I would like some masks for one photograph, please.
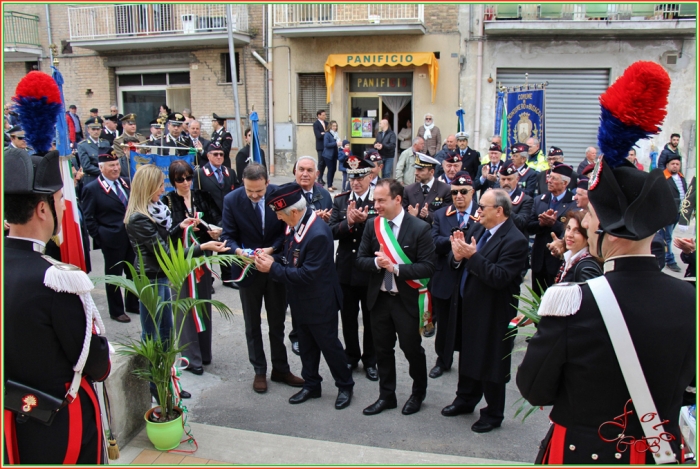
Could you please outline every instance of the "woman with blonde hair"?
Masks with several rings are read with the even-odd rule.
[[[170,209],[159,199],[164,192],[164,174],[156,165],[144,165],[137,170],[134,176],[124,220],[127,232],[134,251],[142,255],[144,272],[140,272],[140,262],[135,263],[137,272],[145,274],[157,287],[157,294],[164,300],[170,300],[171,293],[167,277],[160,267],[156,257],[156,250],[160,251],[159,244],[169,253],[169,239],[173,231],[199,224],[199,220],[189,217],[185,218],[179,225],[173,227]],[[164,307],[157,318],[155,325],[144,305],[140,302],[140,316],[142,328],[142,338],[155,335],[158,328],[161,340],[167,340],[170,336],[173,324],[171,307]],[[190,247],[194,256],[202,256],[204,251],[224,252],[229,250],[223,242],[211,241]],[[190,397],[189,393],[183,392],[180,397]]]

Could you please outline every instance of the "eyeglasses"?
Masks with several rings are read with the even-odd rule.
[[[469,189],[462,189],[458,190],[451,190],[451,194],[454,196],[458,194],[467,195],[467,194],[472,191]]]
[[[426,121],[431,121],[434,119],[430,118],[425,118]]]
[[[25,140],[25,136],[12,136],[12,138],[15,138],[19,140]]]
[[[480,210],[481,208],[482,212],[484,209],[489,207],[496,208],[499,206],[495,206],[487,205],[477,204]]]
[[[191,175],[180,178],[177,178],[173,180],[177,183],[182,183],[185,181],[191,182],[193,180],[193,176]]]
[[[219,157],[224,157],[224,153],[222,152],[213,152],[209,154],[212,156]]]

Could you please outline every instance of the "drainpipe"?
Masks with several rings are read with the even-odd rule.
[[[271,177],[275,175],[274,141],[274,120],[273,105],[274,101],[273,88],[273,71],[274,67],[273,63],[272,44],[272,29],[273,23],[272,12],[273,14],[272,4],[268,4],[267,7],[267,57],[268,69],[267,68],[268,81],[268,153],[270,173]]]
[[[482,78],[483,66],[483,39],[484,31],[483,20],[484,14],[483,5],[479,5],[476,10],[477,14],[476,20],[478,24],[477,49],[476,91],[475,107],[474,140],[474,144],[477,148],[480,144],[479,140],[480,136],[481,101],[481,92],[483,77]]]
[[[47,22],[48,44],[49,42],[49,52],[51,63],[49,64],[53,65],[53,49],[50,47],[52,43],[53,45],[50,17],[49,5],[48,2],[45,6],[46,16]]]

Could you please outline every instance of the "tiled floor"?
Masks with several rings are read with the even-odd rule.
[[[210,459],[205,459],[177,453],[171,453],[149,449],[143,449],[130,464],[133,465],[164,465],[168,466],[181,465],[187,466],[198,465],[233,465],[233,463],[223,462]]]

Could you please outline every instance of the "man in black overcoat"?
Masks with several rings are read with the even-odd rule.
[[[105,464],[104,437],[97,394],[93,382],[106,380],[111,368],[108,340],[95,333],[93,326],[102,323],[98,313],[88,315],[81,299],[92,302],[89,292],[91,281],[78,267],[59,262],[44,254],[47,241],[60,231],[65,206],[62,194],[63,182],[60,171],[58,151],[50,151],[45,156],[29,155],[26,150],[13,148],[4,150],[3,160],[4,180],[4,215],[10,231],[4,239],[4,269],[11,274],[3,277],[4,298],[3,319],[5,330],[3,348],[4,396],[4,464],[45,465]],[[49,426],[35,418],[36,410],[50,406],[38,391],[66,403],[56,413]],[[69,404],[65,397],[75,375],[73,367],[82,365],[82,378],[79,374],[75,397]]]
[[[374,189],[370,187],[372,163],[351,155],[343,164],[345,164],[352,191],[338,194],[334,199],[329,225],[332,231],[334,239],[339,241],[336,253],[336,269],[339,277],[343,298],[341,313],[345,350],[351,369],[355,369],[361,359],[367,378],[373,381],[378,380],[369,309],[367,305],[367,290],[369,274],[356,268],[355,261],[365,227],[372,227],[372,222],[376,214],[373,197]],[[362,312],[363,329],[362,352],[358,336],[358,316],[361,306]]]
[[[288,300],[292,315],[296,317],[302,366],[303,388],[289,399],[290,404],[300,404],[311,398],[320,398],[322,378],[318,372],[321,354],[325,357],[338,390],[334,408],[341,409],[348,407],[352,399],[354,382],[342,345],[338,337],[338,314],[342,301],[342,294],[333,261],[334,242],[330,228],[308,207],[300,186],[295,183],[289,183],[278,187],[265,202],[276,212],[278,218],[288,224],[281,263],[267,253],[259,252],[255,254],[256,268],[261,272],[269,272],[272,279],[286,285]]]
[[[526,236],[528,236],[527,227],[534,203],[534,200],[520,188],[519,181],[520,177],[519,173],[515,167],[511,162],[506,162],[500,169],[500,187],[507,192],[511,199],[512,206],[510,218],[515,224],[518,229]]]
[[[465,171],[459,171],[451,182],[452,204],[435,212],[432,228],[432,235],[437,256],[435,271],[430,283],[430,288],[433,304],[433,321],[436,328],[435,349],[437,356],[435,365],[430,371],[429,376],[436,379],[452,366],[454,351],[459,351],[461,347],[459,338],[461,334],[461,312],[456,309],[453,297],[458,291],[460,271],[451,268],[448,257],[451,250],[451,243],[450,239],[454,231],[459,230],[465,233],[474,223],[478,223],[477,211],[478,205],[476,200],[471,177]]]
[[[124,218],[130,193],[129,183],[120,176],[121,167],[118,156],[109,153],[98,155],[98,164],[102,175],[84,187],[82,201],[83,214],[88,231],[93,240],[93,248],[102,250],[104,258],[105,275],[119,275],[126,274],[127,278],[132,278],[129,269],[125,268],[124,262],[134,263],[136,257],[125,228]],[[124,299],[118,286],[106,285],[106,292],[110,317],[119,322],[128,323],[131,319],[125,313],[139,314],[138,298],[125,291]]]
[[[458,231],[453,234],[450,261],[455,268],[464,267],[459,281],[460,288],[462,319],[462,336],[460,356],[458,389],[453,403],[442,410],[443,416],[453,416],[472,412],[484,396],[488,405],[480,410],[480,417],[471,427],[472,431],[479,433],[489,432],[500,425],[504,419],[506,384],[510,378],[510,355],[513,345],[513,338],[506,339],[509,323],[517,314],[517,301],[512,297],[520,292],[521,274],[526,262],[528,251],[528,240],[517,228],[510,218],[511,202],[507,192],[501,189],[491,189],[484,193],[479,203],[479,224],[474,224],[466,235]]]
[[[419,307],[419,290],[408,284],[408,281],[430,278],[435,270],[435,249],[430,232],[430,225],[407,213],[402,207],[403,186],[396,179],[381,179],[374,190],[375,208],[381,218],[375,217],[375,226],[365,228],[356,263],[358,268],[369,273],[368,302],[379,375],[380,389],[379,400],[362,411],[366,415],[376,415],[384,410],[397,408],[396,387],[396,371],[394,349],[397,338],[409,364],[409,374],[413,380],[411,395],[403,407],[402,414],[407,415],[418,412],[425,397],[427,386],[427,373],[425,353],[421,343],[421,325]],[[377,223],[387,223],[396,238],[397,246],[412,263],[405,263],[388,254],[389,247],[380,249],[377,231]]]
[[[433,221],[433,213],[437,210],[451,203],[451,190],[449,185],[435,178],[435,168],[441,164],[435,159],[427,155],[420,153],[416,153],[414,164],[416,177],[416,182],[408,185],[404,188],[402,201],[403,207],[411,215],[425,221],[430,225]]]

